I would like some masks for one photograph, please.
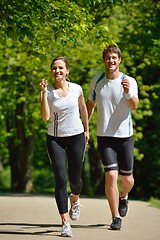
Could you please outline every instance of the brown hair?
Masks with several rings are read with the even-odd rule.
[[[55,57],[52,61],[50,67],[52,71],[52,69],[53,63],[58,60],[62,60],[65,64],[67,69],[69,69],[69,65],[68,61],[65,57],[61,56],[59,56]]]
[[[122,55],[120,48],[116,45],[114,44],[112,45],[108,45],[110,46],[105,47],[105,50],[104,48],[102,55],[104,61],[105,58],[107,53],[116,53],[120,59]]]

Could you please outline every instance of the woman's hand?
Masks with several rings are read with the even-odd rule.
[[[90,132],[86,131],[84,133],[86,144],[88,144],[89,140],[89,133]]]
[[[43,92],[47,92],[47,89],[48,83],[46,79],[42,79],[40,83],[39,84],[40,87]]]
[[[39,85],[41,89],[40,97],[41,111],[41,115],[43,120],[45,121],[49,120],[50,116],[50,110],[48,105],[47,94],[47,88],[48,84],[46,79],[42,79],[40,83],[39,84]]]

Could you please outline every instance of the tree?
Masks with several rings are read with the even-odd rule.
[[[159,139],[159,132],[155,131],[159,128],[159,113],[157,110],[159,106],[159,100],[160,76],[159,71],[160,65],[159,61],[160,47],[160,35],[159,31],[160,11],[160,1],[153,1],[147,0],[145,1],[136,1],[125,4],[124,3],[123,8],[114,7],[116,8],[111,11],[115,11],[118,15],[117,19],[120,23],[116,29],[117,38],[117,42],[123,51],[123,56],[122,60],[125,70],[137,79],[139,87],[139,93],[140,101],[138,109],[133,112],[135,129],[135,180],[136,178],[135,187],[132,194],[135,196],[148,197],[152,196],[156,197],[160,197],[160,192],[157,187],[160,183],[160,162]],[[110,23],[114,21],[113,16],[111,16]]]
[[[42,71],[47,74],[48,70],[43,69],[45,65],[41,66],[41,61],[45,61],[49,55],[53,45],[56,41],[61,43],[61,46],[65,45],[68,41],[77,42],[85,37],[92,42],[95,32],[102,33],[105,39],[104,32],[108,29],[101,27],[100,30],[93,24],[93,18],[88,12],[85,6],[81,6],[75,1],[57,1],[45,0],[33,1],[27,0],[22,2],[16,1],[2,0],[0,4],[1,10],[1,42],[0,46],[1,50],[1,56],[3,60],[0,71],[1,79],[0,87],[2,93],[1,97],[2,103],[0,110],[2,114],[1,117],[2,124],[5,128],[5,135],[0,139],[7,140],[8,152],[11,169],[11,188],[15,191],[26,191],[28,192],[32,190],[32,159],[34,147],[35,130],[39,126],[35,125],[40,118],[38,109],[39,109],[37,96],[39,96],[35,87],[35,83],[38,85],[34,79],[41,79],[42,75]],[[89,39],[87,33],[90,32]],[[4,155],[3,151],[1,154]]]
[[[1,100],[1,105],[3,120],[5,123],[6,135],[8,142],[9,157],[10,161],[12,176],[11,182],[12,184],[12,189],[18,191],[23,191],[25,188],[27,192],[32,189],[31,172],[32,165],[31,165],[34,146],[33,142],[34,140],[34,131],[36,128],[35,123],[39,117],[38,116],[38,112],[33,110],[37,103],[37,97],[33,97],[32,94],[35,94],[35,79],[38,75],[38,71],[40,66],[41,61],[39,57],[31,55],[26,51],[26,45],[28,45],[28,41],[23,41],[23,44],[19,42],[15,46],[12,40],[7,40],[7,47],[1,46],[1,59],[3,59],[3,65],[1,69]],[[34,64],[34,70],[30,65],[31,63]]]
[[[0,16],[0,31],[1,35],[0,46],[0,74],[1,78],[0,85],[0,119],[1,123],[0,134],[0,161],[7,165],[9,160],[11,165],[12,189],[19,191],[32,191],[32,179],[37,182],[43,175],[47,181],[41,181],[41,185],[51,181],[52,175],[48,174],[48,163],[44,144],[45,140],[46,124],[41,120],[39,108],[39,93],[38,82],[44,76],[51,82],[49,66],[52,58],[58,55],[65,55],[70,61],[70,80],[82,85],[87,100],[91,78],[98,72],[104,71],[101,55],[103,49],[107,43],[117,43],[122,50],[123,55],[121,66],[121,70],[134,77],[138,81],[140,101],[138,109],[133,111],[135,139],[135,187],[131,194],[135,196],[160,196],[159,187],[159,167],[160,163],[159,134],[155,129],[159,129],[159,100],[159,57],[160,51],[159,30],[160,2],[155,0],[126,1],[82,0],[69,1],[35,0],[18,1],[2,0],[0,4],[1,9]],[[90,143],[87,147],[86,158],[83,175],[85,184],[83,190],[91,195],[103,192],[103,171],[97,149],[96,132],[96,111],[90,125]],[[36,177],[32,178],[32,168],[34,168],[33,172]]]

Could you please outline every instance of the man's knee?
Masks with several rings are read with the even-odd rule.
[[[112,186],[116,184],[117,184],[118,175],[118,171],[116,170],[112,170],[114,171],[109,171],[105,172],[105,185],[108,186]]]
[[[123,185],[127,186],[134,185],[134,179],[132,175],[128,176],[122,176],[121,174],[121,181]]]
[[[105,174],[106,179],[112,179],[110,180],[114,179],[113,180],[118,177],[118,171],[116,170],[112,170],[110,171],[106,171]]]

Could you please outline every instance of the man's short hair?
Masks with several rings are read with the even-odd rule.
[[[122,54],[120,49],[117,45],[114,44],[106,46],[104,50],[103,49],[103,54],[102,55],[104,61],[105,58],[107,53],[116,53],[120,59],[122,55]]]

